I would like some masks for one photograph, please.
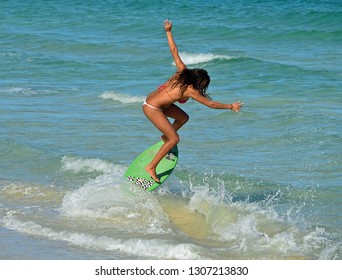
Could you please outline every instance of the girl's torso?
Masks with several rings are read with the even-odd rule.
[[[183,104],[187,102],[189,98],[185,97],[183,97],[184,93],[182,95],[179,88],[179,87],[172,88],[172,87],[169,81],[167,81],[167,82],[158,87],[159,88],[149,94],[146,100],[151,105],[161,109],[164,109],[168,107],[172,104],[178,101],[179,103]]]

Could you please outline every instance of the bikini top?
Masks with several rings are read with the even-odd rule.
[[[177,101],[181,104],[187,103],[186,102],[190,99],[188,98],[182,98],[184,99],[180,99]],[[161,91],[166,88],[166,84],[165,83],[163,84],[158,87],[158,91]],[[167,92],[166,93],[169,95]],[[172,99],[171,96],[170,98]]]

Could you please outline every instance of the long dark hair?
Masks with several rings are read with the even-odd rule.
[[[172,88],[178,87],[179,85],[181,94],[183,94],[186,89],[189,85],[191,85],[197,90],[204,96],[209,98],[208,94],[206,92],[210,82],[210,78],[207,71],[203,69],[195,68],[197,69],[190,69],[186,68],[176,74],[171,80],[172,86]]]

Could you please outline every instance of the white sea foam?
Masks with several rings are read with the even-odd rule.
[[[36,89],[20,87],[13,87],[11,88],[6,89],[2,89],[0,90],[0,94],[3,93],[15,94],[19,94],[27,96],[40,95],[45,95],[52,94],[57,92],[57,90],[49,89]]]
[[[116,250],[130,255],[134,255],[142,257],[158,258],[163,259],[199,259],[202,257],[197,253],[198,249],[196,245],[184,243],[180,244],[173,244],[167,241],[160,239],[150,239],[146,240],[138,238],[133,238],[124,240],[122,239],[112,238],[104,235],[98,236],[87,233],[81,233],[65,230],[60,231],[52,228],[43,226],[35,222],[27,221],[26,222],[21,220],[15,216],[15,212],[12,211],[7,213],[7,215],[0,220],[0,224],[5,227],[25,234],[46,238],[51,240],[67,242],[73,245],[100,250],[104,250],[111,251]]]
[[[191,241],[185,242],[184,236],[191,225],[178,228],[181,232],[176,229],[174,223],[179,219],[194,219],[193,213],[199,213],[205,218],[198,221],[207,225],[208,231],[208,237],[199,241],[212,246],[219,246],[225,249],[216,257],[231,258],[262,258],[333,258],[339,247],[330,245],[328,236],[323,228],[303,229],[287,218],[280,217],[271,204],[265,205],[257,202],[231,201],[225,202],[222,198],[212,193],[204,186],[196,188],[192,187],[194,193],[188,198],[183,198],[180,205],[178,196],[165,193],[159,195],[170,196],[170,209],[166,211],[163,202],[158,199],[158,194],[147,192],[133,187],[122,178],[123,172],[116,168],[113,173],[100,175],[74,190],[68,191],[62,199],[58,223],[54,223],[47,220],[37,219],[33,215],[8,209],[4,212],[0,212],[0,224],[7,228],[26,234],[69,243],[73,245],[100,250],[117,251],[134,256],[156,258],[195,259],[210,258],[212,251]],[[182,211],[182,216],[174,220],[168,215],[179,212],[179,206],[183,207],[189,211]],[[31,190],[19,192],[23,195],[27,195]]]
[[[99,97],[103,99],[109,99],[125,104],[138,103],[142,103],[145,97],[143,96],[134,96],[126,94],[118,93],[117,93],[113,91],[107,91],[102,94]]]
[[[6,199],[13,201],[20,201],[21,203],[24,201],[32,203],[35,202],[35,203],[44,201],[45,203],[51,201],[61,200],[63,193],[61,192],[53,186],[48,187],[30,183],[18,182],[9,182],[5,181],[0,183],[0,199],[6,197]]]
[[[203,63],[219,59],[220,60],[228,60],[233,59],[233,57],[225,55],[215,55],[210,53],[204,54],[206,53],[195,53],[181,52],[180,55],[181,58],[186,65],[195,65],[201,63]]]
[[[63,199],[61,207],[61,213],[66,216],[73,217],[82,217],[88,219],[100,218],[109,220],[120,229],[124,228],[128,231],[135,231],[139,230],[145,233],[150,232],[164,232],[168,230],[169,220],[163,212],[157,200],[150,193],[137,188],[131,189],[131,184],[122,177],[127,167],[120,165],[114,165],[98,159],[82,159],[70,157],[63,157],[63,169],[76,172],[95,171],[104,173],[90,180],[82,186],[75,190],[68,192]]]
[[[61,160],[62,165],[62,169],[65,171],[73,171],[74,173],[85,172],[96,172],[107,173],[107,174],[119,172],[124,170],[124,167],[119,165],[110,163],[98,158],[86,158],[86,159],[74,157],[75,156],[63,156]]]
[[[149,193],[138,188],[131,189],[130,183],[123,178],[123,172],[118,172],[112,175],[107,174],[99,176],[95,179],[91,180],[76,190],[68,192],[63,199],[60,211],[64,216],[73,217],[80,217],[91,220],[98,218],[111,223],[115,227],[121,230],[125,229],[128,232],[135,232],[139,231],[143,234],[150,233],[165,233],[170,231],[169,222],[168,218],[162,210],[156,198]]]
[[[236,249],[238,255],[244,252],[246,256],[261,258],[279,256],[292,258],[311,257],[314,255],[318,258],[328,242],[329,238],[323,228],[307,229],[303,229],[288,217],[286,218],[280,217],[270,204],[267,208],[258,203],[244,202],[224,202],[218,197],[209,193],[205,186],[196,190],[189,203],[189,208],[192,212],[196,211],[204,215],[211,233],[210,238],[227,244],[231,244],[232,254]],[[332,251],[325,254],[331,256]]]

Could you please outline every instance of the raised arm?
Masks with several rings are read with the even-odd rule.
[[[186,68],[186,66],[179,56],[178,49],[175,43],[172,33],[171,28],[172,30],[172,21],[167,19],[166,18],[163,25],[166,32],[169,47],[173,58],[176,65],[177,71],[181,71]]]

